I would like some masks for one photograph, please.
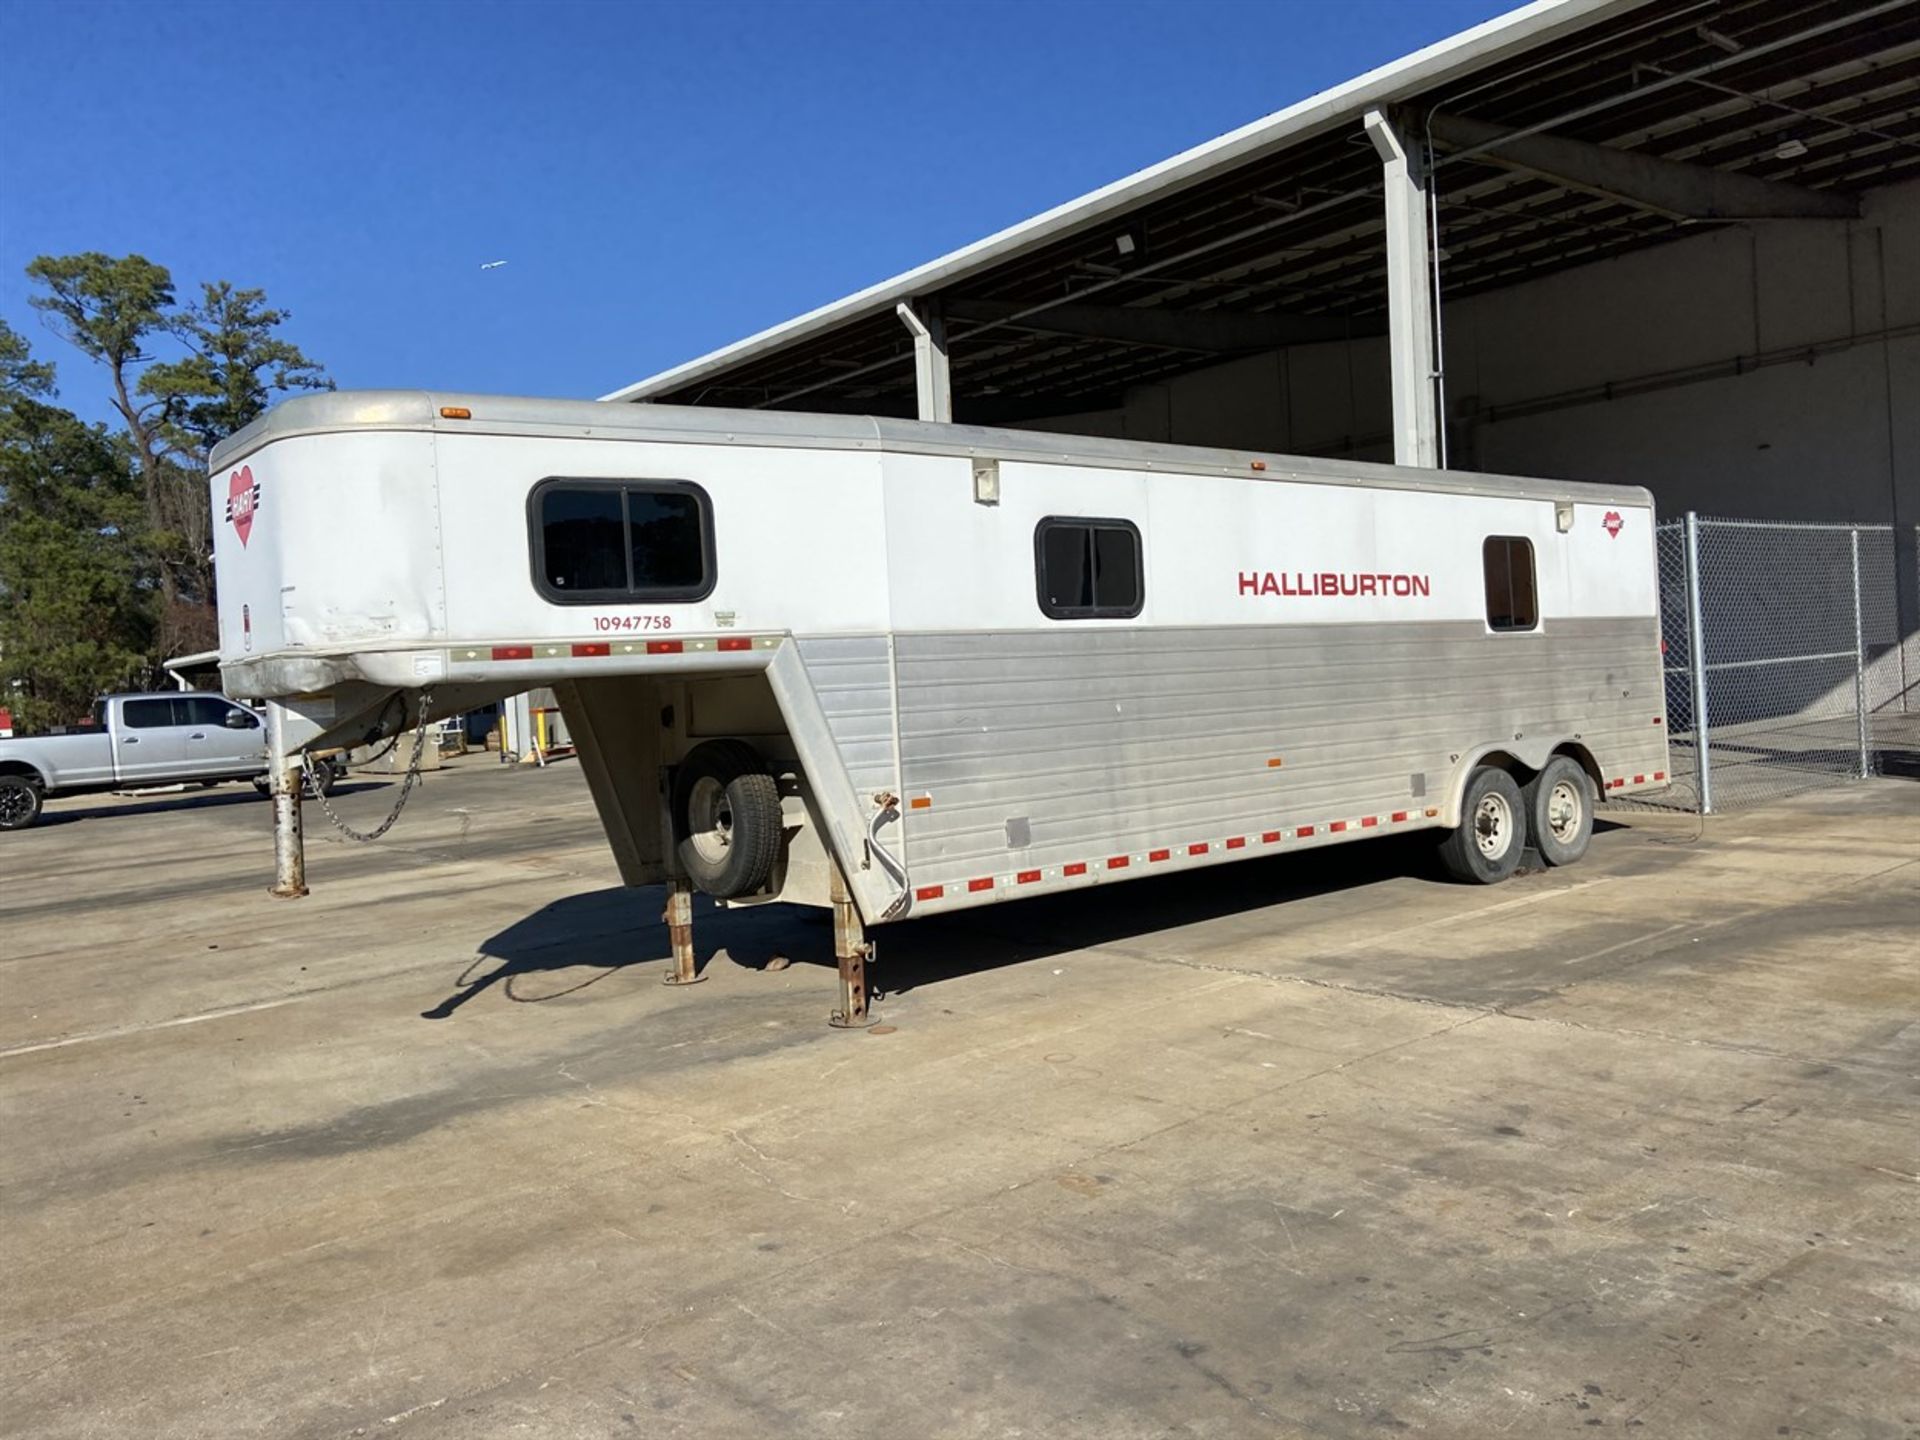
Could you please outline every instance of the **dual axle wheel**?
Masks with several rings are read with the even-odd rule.
[[[1504,770],[1485,765],[1471,773],[1463,799],[1461,825],[1448,833],[1438,849],[1443,866],[1455,878],[1469,883],[1490,884],[1506,879],[1517,868],[1530,842],[1548,865],[1571,864],[1585,854],[1592,832],[1596,794],[1590,777],[1573,759],[1558,755],[1523,786]]]

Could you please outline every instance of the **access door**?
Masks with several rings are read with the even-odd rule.
[[[173,697],[176,719],[184,723],[183,751],[194,778],[241,777],[261,774],[266,768],[264,733],[261,720],[254,712],[218,696],[193,694]]]
[[[179,779],[186,768],[184,728],[177,724],[172,697],[150,696],[119,701],[119,722],[113,734],[116,775],[121,786],[160,785]]]

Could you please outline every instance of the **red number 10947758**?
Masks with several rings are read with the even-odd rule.
[[[650,631],[671,630],[673,621],[671,615],[648,614],[600,615],[593,617],[596,630],[604,632],[615,631]]]

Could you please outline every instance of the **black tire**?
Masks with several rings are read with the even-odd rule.
[[[763,890],[770,879],[780,850],[783,832],[779,788],[757,751],[738,740],[708,741],[696,747],[674,771],[671,801],[673,830],[680,867],[696,888],[719,899],[737,898]]]
[[[1560,866],[1574,863],[1583,857],[1591,839],[1597,796],[1591,779],[1577,762],[1566,756],[1556,756],[1522,790],[1531,841],[1547,865]]]
[[[1453,878],[1466,883],[1493,884],[1506,879],[1516,871],[1528,843],[1526,809],[1519,786],[1505,771],[1485,765],[1471,773],[1462,801],[1460,826],[1446,833],[1438,851],[1442,864]]]
[[[0,775],[0,831],[23,830],[35,824],[43,810],[44,798],[40,785],[30,778],[19,775]]]

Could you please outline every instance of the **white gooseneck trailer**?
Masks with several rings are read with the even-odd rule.
[[[1652,501],[1643,490],[870,418],[366,391],[294,398],[230,439],[213,456],[223,678],[229,694],[270,700],[344,745],[544,683],[555,687],[625,882],[669,885],[678,975],[692,979],[688,894],[837,905],[846,1021],[865,1016],[863,925],[1404,830],[1432,829],[1454,874],[1486,883],[1510,875],[1529,844],[1552,864],[1583,852],[1596,800],[1665,784],[1667,769]]]

